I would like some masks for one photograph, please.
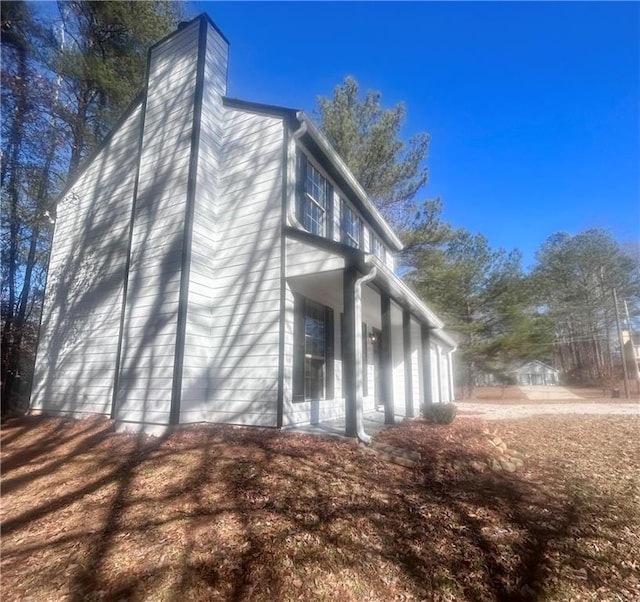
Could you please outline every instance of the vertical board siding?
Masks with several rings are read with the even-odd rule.
[[[118,392],[116,418],[125,421],[168,423],[172,388],[185,221],[195,93],[199,22],[195,21],[187,28],[154,48],[150,58],[149,79],[133,226]]]
[[[439,355],[437,345],[431,344],[429,348],[431,372],[431,385],[432,403],[438,403],[441,401],[440,394],[439,380],[440,376],[439,371]]]
[[[364,397],[363,403],[364,411],[371,411],[375,409],[375,373],[374,350],[373,344],[369,342],[369,338],[367,335],[367,359],[366,372],[364,376],[367,380],[367,391],[368,395]],[[368,333],[371,333],[371,326],[367,323]]]
[[[440,350],[440,364],[441,368],[440,373],[440,380],[441,398],[443,402],[451,402],[449,391],[449,368],[447,358],[447,353],[445,349],[441,347]]]
[[[109,414],[111,410],[129,232],[129,225],[134,192],[135,162],[131,160],[131,148],[136,149],[140,133],[141,107],[136,107],[58,205],[58,213],[52,248],[32,393],[32,408],[52,412],[76,414]]]
[[[282,119],[220,106],[220,124],[224,128],[219,135],[208,129],[206,144],[203,130],[198,185],[207,187],[198,198],[194,220],[193,259],[191,274],[181,421],[188,422],[203,420],[275,427],[277,418],[277,388],[280,317],[280,256],[284,130]]]

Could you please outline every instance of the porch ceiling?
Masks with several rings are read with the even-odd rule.
[[[343,270],[334,270],[312,274],[295,276],[287,278],[288,283],[294,291],[326,305],[342,309],[343,303]]]
[[[342,244],[319,237],[292,227],[286,227],[285,232],[289,239],[298,240],[317,248],[344,258],[346,264],[354,266],[363,274],[368,272],[375,266],[377,270],[377,274],[372,284],[377,290],[386,292],[397,305],[410,311],[416,320],[432,328],[439,338],[446,344],[455,349],[456,343],[450,337],[440,330],[445,325],[432,310],[387,266],[376,257],[360,250],[354,249]],[[333,271],[316,272],[302,276],[291,276],[287,279],[292,283],[300,278],[300,282],[307,282],[309,278],[322,283],[321,275],[328,274],[333,274],[340,280],[339,284],[330,279],[334,291],[342,291],[342,276],[343,270],[331,270]],[[342,295],[340,303],[342,306]]]

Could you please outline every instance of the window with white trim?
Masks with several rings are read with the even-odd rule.
[[[371,250],[372,254],[384,262],[385,260],[385,252],[386,254],[385,248],[379,238],[372,233],[371,236]]]
[[[331,230],[332,208],[333,198],[333,188],[328,181],[303,153],[299,153],[299,185],[297,215],[298,219],[303,227],[313,234],[324,237],[330,236]]]
[[[361,219],[349,205],[346,201],[342,200],[341,208],[342,214],[342,242],[345,244],[357,249],[362,247],[363,231],[363,224]]]
[[[334,398],[333,310],[300,295],[296,295],[294,306],[294,347],[293,370],[293,401],[305,401]]]

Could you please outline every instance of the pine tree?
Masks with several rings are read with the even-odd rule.
[[[17,400],[28,396],[28,382],[33,368],[35,339],[41,306],[56,198],[67,180],[79,168],[81,161],[100,141],[142,86],[147,47],[154,41],[173,30],[179,18],[180,4],[169,2],[58,2],[59,18],[53,29],[39,20],[38,5],[17,1],[2,3],[2,170],[1,174],[2,230],[2,413],[15,409]]]
[[[361,99],[359,84],[353,77],[347,77],[341,85],[336,86],[331,99],[322,96],[318,98],[320,127],[370,197],[382,212],[396,227],[406,225],[406,218],[416,210],[414,200],[418,192],[428,181],[428,172],[425,162],[428,153],[429,137],[427,133],[417,134],[406,143],[401,139],[401,129],[406,117],[406,107],[401,102],[391,109],[381,107],[381,92],[369,90]]]

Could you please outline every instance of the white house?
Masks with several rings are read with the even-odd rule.
[[[533,360],[516,367],[513,370],[513,374],[518,385],[559,385],[559,371],[549,365],[537,360]]]
[[[384,405],[386,421],[416,414],[421,402],[453,400],[452,355],[455,345],[438,318],[394,273],[394,256],[402,245],[333,148],[303,112],[226,98],[228,41],[207,16],[202,15],[150,48],[145,90],[59,201],[31,403],[33,409],[59,414],[112,416],[121,427],[153,430],[184,423],[217,422],[279,427],[345,417],[345,434],[364,438],[362,411]]]

